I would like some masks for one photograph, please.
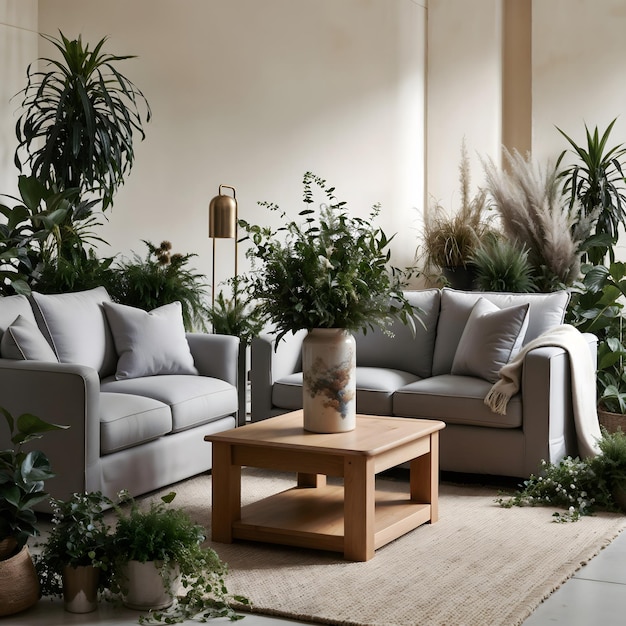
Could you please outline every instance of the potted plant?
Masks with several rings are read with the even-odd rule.
[[[140,621],[178,623],[197,617],[203,621],[216,617],[227,617],[232,621],[240,618],[230,605],[231,600],[246,605],[247,599],[240,596],[229,597],[224,578],[227,570],[226,566],[211,548],[201,546],[205,538],[205,530],[193,521],[183,509],[168,506],[176,496],[173,492],[143,508],[133,499],[123,494],[121,503],[115,506],[117,517],[113,540],[113,572],[111,589],[122,596],[124,604],[130,608],[152,611]],[[179,588],[183,588],[183,595],[173,602]]]
[[[281,220],[287,224],[275,230],[239,220],[251,244],[246,254],[252,263],[252,271],[242,279],[252,300],[257,303],[259,314],[276,328],[278,342],[286,334],[306,329],[308,333],[303,346],[304,399],[305,429],[322,432],[350,431],[355,425],[355,343],[351,331],[381,328],[386,331],[394,319],[414,327],[416,311],[407,300],[403,291],[413,270],[390,267],[389,237],[374,224],[381,208],[375,204],[368,219],[350,216],[343,202],[337,201],[334,187],[328,187],[326,181],[307,171],[303,178],[305,206],[314,203],[314,185],[323,192],[326,202],[321,205],[318,218],[313,217],[315,210],[308,208],[298,213],[303,222],[287,221],[285,213],[281,212]],[[277,205],[261,201],[260,205],[272,211],[280,211]]]
[[[35,558],[35,564],[41,585],[42,595],[63,595],[65,610],[75,613],[84,613],[94,611],[97,607],[98,590],[106,587],[111,553],[111,541],[110,528],[104,518],[104,510],[114,504],[100,492],[74,493],[68,501],[51,499],[53,513],[51,530],[40,552]]]
[[[32,506],[46,498],[47,494],[44,490],[44,481],[54,476],[48,459],[43,452],[36,450],[24,451],[23,446],[39,438],[46,432],[63,429],[68,427],[48,423],[31,414],[23,414],[15,418],[5,408],[0,408],[8,426],[12,448],[0,450],[0,615],[6,615],[23,610],[36,602],[39,597],[39,585],[33,563],[26,544],[29,538],[38,535],[38,520]]]
[[[472,257],[487,234],[491,232],[491,226],[487,213],[489,209],[487,193],[481,189],[472,197],[470,193],[470,166],[464,141],[461,150],[461,160],[459,168],[461,196],[459,210],[450,215],[438,201],[425,212],[423,230],[424,268],[428,275],[434,272],[442,273],[446,282],[456,289],[472,289],[474,285],[474,269],[472,263]]]

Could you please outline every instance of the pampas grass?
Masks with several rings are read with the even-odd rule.
[[[590,223],[578,223],[579,215],[576,207],[568,207],[563,198],[557,168],[548,164],[544,169],[534,165],[530,157],[525,158],[517,151],[504,151],[508,171],[498,169],[491,160],[483,161],[488,188],[500,217],[504,234],[520,246],[528,250],[529,259],[535,269],[538,286],[544,292],[570,285],[580,276],[580,245],[585,237],[584,231],[589,232]]]

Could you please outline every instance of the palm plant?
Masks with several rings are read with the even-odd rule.
[[[40,58],[50,68],[46,71],[34,71],[32,63],[27,70],[27,84],[23,91],[21,106],[24,110],[15,126],[18,142],[14,161],[20,170],[27,164],[33,175],[43,184],[58,191],[74,188],[79,190],[79,197],[90,191],[101,198],[103,211],[113,204],[113,195],[131,169],[134,161],[133,136],[136,131],[144,139],[142,107],[145,109],[145,121],[149,121],[151,113],[148,103],[140,90],[114,67],[118,62],[133,57],[114,55],[102,52],[107,37],[100,40],[92,51],[80,39],[70,40],[60,33],[60,40],[44,34],[44,38],[55,46],[62,56],[62,61],[49,58]],[[89,213],[76,210],[71,219],[82,219]]]
[[[586,239],[583,246],[589,261],[594,264],[602,264],[608,254],[611,263],[615,260],[613,245],[617,242],[619,226],[626,226],[626,200],[622,162],[626,155],[626,148],[622,143],[607,149],[607,142],[616,120],[614,119],[600,136],[597,125],[591,133],[585,124],[586,146],[579,145],[559,128],[557,128],[571,146],[571,151],[578,157],[578,161],[566,168],[560,175],[564,180],[564,193],[569,195],[569,205],[571,210],[578,206],[579,220],[592,220],[595,226],[594,233]],[[558,167],[568,151],[563,151],[556,162]]]
[[[508,171],[498,169],[491,160],[484,161],[487,185],[499,213],[504,232],[511,240],[528,249],[529,259],[535,270],[538,287],[543,291],[550,291],[572,283],[580,275],[580,245],[589,233],[590,223],[588,219],[580,218],[574,209],[563,204],[560,181],[556,167],[547,166],[543,169],[534,165],[530,157],[526,159],[518,151],[504,152],[508,165]]]

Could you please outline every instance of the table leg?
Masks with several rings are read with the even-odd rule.
[[[345,459],[344,470],[344,558],[355,561],[366,561],[374,557],[375,478],[373,460],[366,457],[350,457]]]
[[[219,442],[213,442],[212,452],[213,456],[212,465],[212,539],[217,542],[232,543],[232,524],[241,518],[241,467],[231,463],[232,454],[231,444]]]
[[[413,501],[424,503],[430,503],[431,509],[430,519],[431,523],[437,522],[438,518],[439,454],[439,433],[435,432],[430,435],[430,452],[415,459],[410,462],[410,496]]]

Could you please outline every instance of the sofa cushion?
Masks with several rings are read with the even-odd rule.
[[[198,374],[185,334],[181,302],[174,302],[147,312],[139,308],[115,303],[104,303],[104,309],[111,328],[118,357],[117,367],[115,377],[119,380],[150,376],[180,374]]]
[[[101,304],[110,301],[110,296],[102,286],[88,291],[58,294],[42,294],[34,292],[30,295],[35,316],[44,335],[52,346],[60,362],[82,364],[96,369],[101,377],[109,375],[115,371],[116,357],[112,338]]]
[[[0,297],[0,333],[4,333],[9,326],[15,321],[19,315],[36,325],[36,322],[31,305],[27,297],[23,295],[14,295],[10,296]]]
[[[528,303],[501,309],[484,298],[480,298],[474,306],[466,324],[454,357],[451,373],[455,375],[475,376],[494,383],[499,379],[499,371],[505,365],[519,352],[528,324]]]
[[[112,377],[101,382],[101,391],[144,396],[170,406],[172,418],[172,432],[176,432],[213,421],[236,412],[238,404],[237,391],[235,387],[220,379],[193,375],[168,375],[119,380]]]
[[[32,360],[52,362],[58,362],[58,358],[34,321],[30,321],[19,314],[15,321],[4,332],[0,341],[0,353],[3,358],[19,360]]]
[[[433,359],[433,375],[449,374],[460,339],[472,309],[477,300],[483,297],[502,309],[508,307],[526,303],[530,304],[528,315],[528,326],[523,344],[527,343],[549,329],[562,324],[569,299],[569,293],[565,291],[532,294],[522,293],[467,292],[444,288],[441,293],[441,306],[437,328]]]
[[[171,431],[172,427],[172,418],[170,408],[162,403],[150,398],[125,394],[111,393],[100,393],[100,454],[104,455],[141,444],[159,437]]]
[[[418,291],[406,291],[405,295],[411,304],[421,309],[419,316],[423,324],[416,320],[416,332],[414,337],[409,327],[396,320],[390,329],[393,333],[392,338],[379,329],[362,333],[355,333],[356,343],[356,358],[358,366],[398,369],[422,377],[430,376],[432,371],[432,359],[435,342],[440,303],[440,292],[437,288]]]
[[[521,394],[517,394],[511,398],[506,415],[500,415],[492,412],[484,403],[484,399],[491,387],[491,383],[483,379],[465,376],[441,375],[411,383],[395,393],[393,399],[393,415],[403,417],[437,419],[450,424],[472,425],[499,428],[519,428],[522,424],[522,409]]]

